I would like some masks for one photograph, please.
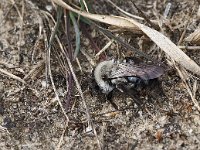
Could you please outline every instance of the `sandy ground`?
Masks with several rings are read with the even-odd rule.
[[[113,95],[113,100],[119,108],[117,111],[110,103],[105,101],[105,96],[96,94],[92,96],[89,90],[89,84],[92,79],[92,68],[82,51],[78,56],[82,69],[82,73],[76,62],[73,63],[74,70],[81,85],[93,125],[97,134],[91,133],[91,128],[87,122],[87,117],[84,104],[75,86],[73,91],[71,111],[66,112],[69,119],[67,126],[67,120],[57,100],[51,83],[46,74],[46,65],[45,32],[47,35],[49,31],[45,16],[45,11],[55,16],[55,11],[48,12],[48,8],[52,8],[51,3],[36,1],[31,2],[27,0],[23,1],[16,0],[13,5],[10,1],[0,0],[0,109],[0,150],[15,149],[31,150],[38,149],[99,149],[99,145],[103,149],[189,149],[200,149],[200,116],[199,112],[193,103],[185,87],[176,70],[170,67],[160,79],[162,89],[164,94],[160,95],[158,91],[153,92],[147,96],[141,96],[139,99],[143,101],[146,105],[140,110],[131,98],[125,94],[115,91]],[[177,2],[172,2],[172,9],[169,15],[174,29],[172,33],[169,28],[165,28],[165,33],[176,45],[187,22],[187,14],[191,11],[190,8],[194,8],[191,21],[188,23],[185,37],[195,30],[199,25],[198,17],[196,14],[199,4],[189,1]],[[52,74],[57,91],[64,109],[66,104],[67,88],[65,78],[61,72],[56,58],[53,53],[51,57],[52,70]],[[156,19],[156,14],[163,14],[167,2],[163,2],[159,1],[137,1],[136,5],[152,19]],[[92,9],[97,13],[122,15],[108,3],[104,1],[90,1]],[[119,52],[126,56],[133,53],[128,52],[119,44],[114,42],[106,53],[106,57],[115,57]],[[141,48],[140,42],[145,46],[145,37],[143,41],[141,36],[134,35],[124,33],[123,38],[136,48]],[[91,32],[93,39],[98,45],[100,49],[104,47],[108,41],[104,36],[93,29]],[[81,35],[81,49],[88,53],[90,56],[94,56],[95,52],[86,37]],[[126,11],[137,15],[135,9],[128,3],[121,1],[115,1],[117,5]],[[200,55],[199,50],[185,50],[183,51],[200,65]],[[158,49],[152,42],[148,47],[157,49],[150,54],[155,55],[160,55],[159,59],[165,62],[166,57]],[[195,96],[199,102],[200,93],[198,88]],[[191,83],[193,83],[195,78],[191,78]],[[199,79],[196,84],[199,86]],[[187,44],[182,41],[182,45]]]

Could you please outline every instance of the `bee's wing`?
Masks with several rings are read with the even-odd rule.
[[[145,80],[147,80],[157,78],[163,74],[164,72],[164,68],[160,66],[156,65],[133,65],[125,63],[121,63],[119,64],[110,71],[110,75],[109,78],[115,78],[129,76],[136,76],[141,78]]]

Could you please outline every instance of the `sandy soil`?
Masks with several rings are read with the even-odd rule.
[[[82,71],[76,61],[72,64],[83,92],[90,115],[93,126],[96,132],[95,135],[91,130],[91,126],[88,126],[87,117],[85,107],[74,83],[71,101],[71,110],[66,112],[69,121],[67,125],[67,120],[58,102],[52,85],[46,71],[46,37],[49,37],[50,31],[49,26],[53,27],[52,22],[47,22],[46,15],[50,18],[47,13],[57,16],[55,10],[51,10],[51,2],[31,1],[27,0],[23,1],[16,0],[14,4],[6,0],[0,0],[0,112],[0,149],[4,150],[11,149],[35,150],[42,149],[99,149],[99,145],[103,149],[192,149],[200,149],[200,116],[199,112],[195,106],[176,70],[169,66],[164,75],[160,79],[163,92],[160,96],[159,89],[149,89],[153,92],[149,95],[140,95],[139,99],[145,103],[144,107],[140,109],[128,95],[115,91],[113,95],[113,100],[119,108],[117,111],[109,102],[105,101],[105,96],[97,93],[91,95],[89,86],[92,81],[92,71],[93,67],[84,54],[85,51],[92,59],[96,53],[86,35],[81,34],[81,46],[82,52],[78,56]],[[199,17],[197,13],[200,4],[192,1],[181,1],[172,1],[172,6],[168,18],[170,26],[163,28],[165,33],[176,45],[185,29],[185,38],[199,26]],[[124,32],[121,36],[127,42],[136,48],[140,49],[163,62],[166,63],[166,57],[156,45],[143,36]],[[62,107],[66,109],[66,103],[67,87],[65,77],[59,64],[59,59],[55,57],[56,53],[52,51],[51,60],[51,67],[52,75]],[[163,14],[168,1],[138,1],[135,4],[151,19],[157,19]],[[100,1],[90,1],[90,5],[94,13],[103,14],[108,14],[123,15],[111,5],[102,0]],[[116,42],[113,42],[104,55],[108,58],[112,58],[119,55],[128,56],[134,54]],[[109,41],[108,39],[95,29],[91,27],[90,32],[93,40],[101,50]],[[128,2],[114,0],[114,2],[124,10],[130,13],[137,15],[137,10]],[[199,50],[182,50],[200,66],[200,55]],[[199,89],[197,89],[196,96],[198,102],[200,98]],[[75,38],[72,31],[72,44],[74,47]],[[192,77],[190,79],[192,86],[196,78]],[[182,45],[188,45],[183,39]],[[55,43],[54,50],[58,46]],[[62,32],[59,37],[63,37]],[[67,40],[64,36],[62,40]],[[197,83],[199,88],[199,79]],[[193,10],[192,14],[188,15]]]

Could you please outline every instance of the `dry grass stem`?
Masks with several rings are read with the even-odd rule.
[[[176,64],[175,66],[176,70],[178,71],[179,75],[181,78],[190,96],[194,104],[194,105],[198,110],[199,111],[200,111],[200,107],[198,102],[195,98],[195,94],[194,93],[193,95],[194,91],[192,92],[189,85],[188,84],[186,80],[187,80],[184,75],[182,71],[181,72],[181,68],[180,70],[179,68]]]
[[[68,5],[64,2],[61,0],[52,0],[60,6],[64,8],[72,11],[78,14],[90,19],[108,24],[113,25],[120,27],[125,28],[132,30],[135,30],[142,31],[154,42],[168,55],[179,64],[185,68],[195,73],[196,74],[200,75],[200,67],[191,59],[181,50],[169,39],[165,36],[159,32],[144,25],[132,19],[118,16],[113,16],[101,15],[93,14],[77,10]]]
[[[98,52],[95,56],[95,58],[97,58],[105,51],[109,48],[114,41],[115,40],[111,40]]]
[[[24,84],[26,84],[26,82],[24,80],[17,76],[7,71],[0,68],[0,73],[7,76],[20,82]]]
[[[73,67],[69,58],[67,57],[66,57],[70,71],[71,72],[77,88],[83,102],[83,104],[86,110],[86,113],[88,124],[89,129],[90,127],[92,128],[96,138],[99,148],[101,149],[101,146],[99,141],[98,138],[97,134],[92,122],[89,110],[86,103],[81,87],[77,78],[74,72]],[[62,44],[61,44],[59,39],[58,38],[57,36],[56,39],[59,45],[61,50],[64,51],[63,48]]]
[[[38,71],[40,71],[42,67],[43,69],[43,67],[45,63],[45,61],[43,60],[39,62],[38,63],[35,67],[34,65],[34,68],[31,70],[30,70],[28,74],[27,73],[23,79],[23,80],[27,80],[30,76],[33,80],[35,78],[38,73]]]
[[[198,29],[197,29],[186,38],[185,41],[190,42],[194,44],[198,44],[199,46],[200,42],[200,28]]]

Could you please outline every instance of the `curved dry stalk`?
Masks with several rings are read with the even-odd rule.
[[[107,2],[108,2],[112,5],[118,10],[122,13],[128,16],[129,17],[133,17],[131,18],[137,19],[142,21],[146,20],[144,18],[131,14],[125,11],[119,7],[114,3],[110,0],[107,0]]]
[[[66,126],[65,124],[65,127],[63,131],[59,141],[57,145],[55,150],[60,150],[61,145],[63,141],[64,135],[68,127],[68,123]]]
[[[122,28],[126,28],[132,31],[135,30],[139,32],[140,31],[141,31],[145,34],[154,42],[172,59],[183,67],[189,70],[198,75],[200,75],[200,67],[191,59],[181,50],[169,39],[165,36],[159,32],[144,25],[132,19],[119,16],[113,16],[103,15],[93,14],[77,10],[68,5],[64,2],[61,0],[54,0],[52,1],[64,8],[74,12],[85,17],[90,19],[108,24],[117,26]]]
[[[192,50],[200,50],[200,46],[177,46],[181,49]]]
[[[60,99],[58,95],[58,93],[55,86],[52,75],[51,70],[50,56],[51,52],[51,43],[50,44],[46,42],[49,41],[47,39],[46,31],[45,33],[44,31],[45,43],[46,41],[45,45],[47,50],[46,61],[46,75],[49,75],[51,83],[52,83],[52,86],[55,94],[55,98],[57,101],[59,105],[60,106],[63,113],[67,121],[68,122],[66,122],[68,126],[69,119],[62,104]],[[53,34],[55,35],[55,33],[52,33],[50,41],[51,42],[52,42]],[[45,15],[46,19],[48,17]],[[42,12],[45,13],[43,14],[48,14],[46,13]],[[51,18],[51,15],[50,16]],[[53,20],[54,22],[54,19]]]
[[[52,75],[51,70],[50,59],[51,49],[49,46],[48,51],[47,65],[48,69],[47,67],[49,75],[51,83],[52,83],[52,85],[55,95],[55,97],[58,102],[65,117],[66,117],[67,123],[68,125],[69,119],[62,104],[60,99],[58,95],[58,93],[55,86]]]
[[[95,58],[99,57],[107,48],[108,50],[108,46],[109,48],[114,41],[115,40],[111,39],[99,52],[95,55]]]
[[[72,74],[74,80],[79,93],[83,102],[83,104],[86,110],[86,112],[88,123],[88,128],[91,128],[92,127],[94,133],[99,147],[101,150],[101,145],[97,135],[96,131],[94,127],[91,119],[89,110],[86,103],[85,98],[82,91],[81,87],[77,78],[74,72],[73,67],[69,58],[66,56],[67,64],[68,62],[69,69]],[[64,51],[64,49],[58,37],[56,35],[56,39],[62,51]]]
[[[24,0],[22,0],[22,4],[21,13],[19,11],[18,14],[20,18],[20,24],[19,39],[18,49],[19,53],[19,57],[20,59],[22,54],[21,47],[22,39],[24,38],[23,29],[24,19],[25,7]],[[17,8],[16,4],[13,5]]]
[[[196,91],[195,89],[194,89],[192,93],[192,91],[185,78],[181,70],[181,68],[180,70],[178,66],[174,64],[175,67],[179,74],[179,75],[181,78],[190,96],[192,100],[194,105],[198,110],[199,111],[200,111],[200,107],[198,102],[196,98],[195,99]],[[194,82],[194,88],[195,88],[195,84]]]

